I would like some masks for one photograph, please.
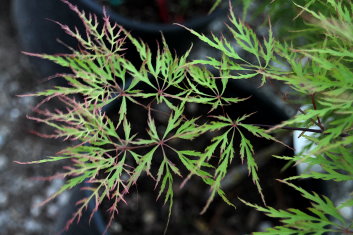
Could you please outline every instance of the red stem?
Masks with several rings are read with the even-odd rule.
[[[168,23],[169,21],[169,14],[167,0],[156,0],[157,6],[158,6],[159,14],[160,17],[163,23]]]

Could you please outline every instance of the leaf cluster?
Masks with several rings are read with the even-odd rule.
[[[57,156],[30,163],[43,163],[68,159],[73,162],[59,175],[68,179],[63,187],[46,201],[53,199],[61,193],[85,182],[93,183],[90,187],[83,187],[90,195],[79,202],[79,208],[68,223],[67,228],[74,220],[79,219],[91,200],[96,202],[95,212],[104,200],[109,199],[112,203],[108,226],[118,212],[118,204],[125,201],[125,197],[140,178],[148,176],[158,189],[157,198],[164,196],[164,203],[169,203],[169,216],[172,208],[174,193],[174,182],[176,177],[184,179],[182,186],[192,177],[198,177],[210,187],[210,196],[201,213],[204,213],[217,194],[227,203],[233,206],[233,202],[227,198],[221,184],[236,155],[246,164],[253,181],[264,200],[258,175],[253,146],[249,139],[249,135],[270,140],[275,139],[262,128],[246,124],[246,120],[252,114],[246,114],[235,119],[229,117],[223,108],[246,100],[247,97],[228,96],[227,90],[228,82],[232,77],[223,66],[229,66],[221,61],[221,76],[217,76],[208,70],[206,66],[187,60],[189,51],[179,58],[171,52],[164,40],[157,51],[152,51],[147,44],[133,37],[117,24],[113,24],[105,13],[102,26],[96,17],[81,11],[75,6],[67,2],[69,6],[81,18],[85,28],[84,36],[77,30],[58,23],[64,31],[78,41],[80,50],[72,49],[72,53],[55,55],[31,54],[69,68],[71,73],[58,75],[66,80],[68,86],[58,86],[33,94],[45,98],[33,110],[38,114],[29,118],[53,127],[53,132],[45,137],[75,141],[79,143],[59,152]],[[141,63],[137,65],[129,61],[125,56],[127,42],[131,43],[139,53]],[[244,41],[243,47],[255,54],[260,45],[254,40],[249,46],[245,41],[249,37],[255,40],[255,35],[243,30],[244,37],[238,42]],[[48,101],[54,99],[58,100],[66,108],[43,108]],[[191,104],[201,108],[201,113],[196,115],[186,111]],[[199,148],[190,147],[201,139],[206,140],[205,144]],[[262,52],[268,64],[271,51]],[[160,118],[168,120],[161,124]],[[236,23],[241,31],[240,21]],[[230,56],[233,50],[228,47]],[[137,123],[136,118],[144,119]],[[141,117],[135,117],[135,112]]]
[[[47,137],[77,140],[79,144],[66,148],[55,156],[34,163],[50,162],[70,158],[72,162],[61,175],[70,179],[51,199],[64,191],[87,181],[95,185],[86,188],[91,195],[79,202],[80,207],[68,224],[79,218],[91,199],[95,200],[97,207],[106,199],[112,200],[110,223],[118,211],[118,206],[141,177],[149,176],[158,189],[157,198],[164,196],[164,203],[168,203],[170,213],[172,209],[176,178],[185,180],[181,186],[192,177],[198,177],[210,187],[210,195],[202,212],[204,212],[217,194],[229,205],[234,205],[222,189],[222,183],[235,157],[247,164],[248,171],[264,202],[254,151],[249,135],[273,141],[277,141],[269,132],[285,128],[305,130],[313,125],[317,127],[316,136],[306,136],[304,131],[301,138],[307,138],[312,150],[293,156],[276,156],[291,162],[304,162],[322,167],[322,172],[309,171],[305,174],[287,179],[286,183],[312,202],[312,206],[307,213],[297,209],[279,210],[242,201],[272,217],[281,219],[283,225],[272,228],[262,234],[322,234],[326,232],[352,231],[352,226],[339,213],[339,208],[329,198],[308,192],[287,181],[297,179],[310,178],[339,181],[353,180],[352,146],[353,142],[353,76],[352,63],[353,5],[352,1],[314,0],[301,4],[292,4],[293,9],[297,9],[297,16],[309,32],[303,45],[277,39],[270,25],[267,36],[262,38],[230,10],[228,29],[234,40],[246,54],[238,52],[229,39],[215,35],[207,36],[188,29],[203,42],[221,52],[222,56],[218,59],[212,57],[188,61],[189,51],[179,57],[173,54],[164,41],[154,52],[144,42],[133,37],[121,27],[111,23],[106,13],[101,26],[96,17],[79,10],[76,6],[67,3],[81,18],[86,29],[84,37],[78,30],[59,24],[70,35],[78,41],[81,49],[65,55],[35,55],[71,69],[71,74],[60,74],[70,86],[58,86],[32,95],[45,97],[35,109],[38,115],[30,118],[53,127],[54,132]],[[309,108],[290,119],[268,130],[247,123],[250,113],[232,119],[225,111],[223,107],[245,101],[246,97],[228,97],[227,88],[233,79],[257,79],[263,85],[269,80],[281,81],[287,85],[298,95],[304,97]],[[125,58],[127,42],[131,43],[139,53],[141,63],[137,65]],[[43,109],[42,105],[50,99],[57,99],[64,104],[65,110],[57,109],[51,110]],[[188,112],[188,106],[197,104],[204,112],[194,116]],[[206,144],[200,148],[192,147],[198,139],[205,139]],[[132,117],[136,111],[141,117],[138,124]],[[340,207],[352,206],[352,197]],[[114,106],[113,113],[108,113],[107,106]],[[243,1],[247,10],[250,5],[249,1]],[[212,71],[219,71],[217,77]]]

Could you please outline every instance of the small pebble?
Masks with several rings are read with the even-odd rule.
[[[3,192],[0,192],[0,206],[6,205],[8,201],[8,195]]]
[[[115,233],[120,233],[122,232],[122,228],[121,224],[117,223],[118,222],[113,222],[110,228],[110,232],[111,231]]]
[[[4,126],[0,128],[0,146],[1,148],[3,144],[4,146],[7,137],[10,131],[8,127],[7,127]]]
[[[189,111],[191,113],[195,113],[198,109],[198,107],[199,109],[198,104],[194,103],[190,103],[188,104],[187,105],[187,111]]]
[[[60,206],[64,205],[68,203],[70,197],[70,193],[66,191],[64,192],[58,196],[58,203]]]
[[[353,208],[351,207],[346,207],[339,209],[340,212],[343,217],[348,220],[348,219],[351,220],[353,219]]]
[[[155,214],[153,211],[146,211],[144,214],[143,219],[145,224],[151,224],[155,222],[156,215]]]
[[[30,232],[38,232],[42,230],[42,228],[41,224],[40,224],[36,221],[32,219],[31,219],[24,221],[24,226],[27,231]]]
[[[48,197],[57,192],[64,183],[63,179],[54,179],[51,183],[49,187],[47,188],[46,192],[46,196]]]
[[[14,180],[13,180],[12,184],[8,185],[10,186],[9,191],[9,192],[14,194],[16,195],[19,191],[23,191],[23,183],[25,180],[21,175],[19,176]]]
[[[41,213],[42,207],[39,206],[40,203],[43,202],[43,198],[39,196],[35,196],[32,200],[32,206],[30,210],[31,215],[33,215],[35,217],[39,216]]]
[[[344,186],[342,186],[346,189],[348,190],[346,191],[352,191],[353,189],[353,181],[346,181],[345,183],[344,181]]]
[[[5,137],[3,134],[2,136],[0,132],[0,147],[2,147],[4,145],[5,141]]]
[[[261,232],[264,232],[269,228],[273,227],[273,224],[271,222],[267,221],[264,221],[260,223],[259,226],[258,230]]]
[[[10,220],[9,213],[8,211],[2,211],[4,212],[0,212],[0,227],[2,227],[6,225],[9,221]]]
[[[15,108],[11,110],[10,113],[10,118],[13,120],[17,119],[20,115],[20,111],[17,109]]]
[[[58,215],[59,207],[56,205],[51,204],[50,206],[49,204],[46,210],[46,212],[48,217],[52,217],[52,218]]]
[[[11,82],[9,85],[8,89],[10,93],[12,93],[16,92],[19,88],[19,84],[16,82]]]
[[[30,189],[35,187],[35,185],[39,186],[39,185],[43,184],[43,182],[37,181],[37,182],[32,179],[28,179],[26,178],[22,183],[23,187],[22,185],[23,189]]]
[[[23,96],[25,97],[21,97],[19,100],[20,104],[24,105],[25,106],[29,109],[33,106],[34,102],[34,98],[30,96]]]
[[[0,170],[5,168],[7,165],[8,161],[7,156],[3,155],[0,155]]]
[[[224,22],[221,20],[216,20],[212,22],[211,23],[209,27],[211,32],[212,31],[220,31],[218,30],[224,27]]]

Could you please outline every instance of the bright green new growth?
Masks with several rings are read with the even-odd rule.
[[[234,158],[239,157],[247,164],[248,170],[264,202],[253,146],[247,136],[252,135],[256,137],[277,141],[264,129],[246,122],[251,113],[233,120],[226,113],[218,112],[222,107],[244,101],[246,97],[227,97],[226,89],[230,79],[261,79],[261,85],[269,79],[283,81],[297,93],[308,97],[311,107],[301,114],[271,129],[288,128],[305,128],[315,125],[319,127],[319,133],[313,137],[303,135],[314,147],[308,152],[295,156],[276,156],[294,162],[304,162],[314,165],[318,164],[323,168],[322,172],[309,171],[305,174],[287,179],[286,183],[300,192],[314,204],[307,213],[296,209],[282,210],[245,203],[273,217],[282,219],[283,225],[270,229],[262,234],[322,234],[329,231],[352,232],[353,226],[340,215],[336,206],[327,198],[306,191],[288,182],[296,178],[315,178],[325,180],[345,181],[353,180],[352,136],[353,118],[353,73],[352,68],[353,2],[317,1],[327,3],[322,13],[309,9],[316,1],[298,7],[309,20],[308,28],[322,35],[319,40],[310,34],[304,46],[295,46],[275,40],[270,27],[268,37],[261,39],[230,11],[229,30],[238,44],[252,59],[241,56],[227,39],[214,36],[210,38],[191,30],[201,40],[220,51],[222,55],[221,60],[210,58],[203,60],[188,61],[188,52],[178,58],[172,54],[164,42],[155,54],[142,42],[132,37],[127,31],[113,24],[104,16],[102,28],[95,17],[80,11],[73,5],[67,3],[81,18],[86,28],[86,36],[61,24],[63,29],[79,42],[81,50],[68,55],[36,55],[71,69],[72,73],[60,75],[71,85],[67,87],[58,86],[33,95],[46,97],[44,102],[56,98],[65,105],[66,111],[41,109],[42,103],[35,108],[39,115],[33,119],[53,127],[56,131],[48,137],[78,140],[79,144],[65,149],[56,156],[31,163],[40,163],[71,159],[73,164],[61,175],[70,178],[62,188],[48,199],[52,199],[64,191],[74,187],[85,181],[93,182],[92,188],[85,188],[91,192],[89,197],[80,201],[80,207],[68,224],[79,218],[91,199],[97,201],[94,213],[105,198],[113,202],[109,210],[111,215],[109,225],[117,213],[119,203],[123,203],[131,187],[144,175],[150,176],[158,189],[158,198],[164,196],[164,202],[169,204],[170,212],[173,204],[173,185],[176,177],[184,177],[184,183],[192,176],[200,177],[211,189],[209,198],[202,212],[203,213],[217,194],[227,203],[234,206],[222,189],[221,184]],[[126,39],[136,47],[142,62],[140,66],[134,65],[124,57]],[[130,115],[134,110],[130,107],[136,107],[147,116],[143,129],[139,131]],[[200,116],[190,116],[186,110],[189,104],[196,104],[205,107],[205,113]],[[200,138],[206,138],[208,142],[201,150],[189,146]],[[157,115],[166,117],[168,122],[164,128],[157,128]],[[108,115],[103,107],[114,103],[114,113]],[[217,77],[210,72],[210,66],[220,71]],[[352,198],[341,207],[352,206],[353,202]],[[218,163],[210,163],[211,158],[216,158]],[[244,5],[249,7],[249,1]]]
[[[43,58],[48,59],[72,70],[72,74],[61,75],[71,85],[68,87],[58,87],[34,94],[38,96],[46,96],[46,100],[57,98],[67,107],[67,111],[55,110],[40,110],[40,104],[35,110],[41,115],[32,119],[48,124],[55,129],[55,134],[50,137],[78,140],[80,144],[65,149],[57,156],[34,163],[41,163],[69,158],[73,161],[73,165],[62,175],[70,178],[62,188],[48,200],[87,180],[95,184],[95,188],[87,188],[92,192],[91,196],[80,202],[81,206],[68,225],[81,216],[83,209],[87,207],[89,200],[95,200],[99,206],[105,198],[114,201],[110,211],[112,220],[117,210],[118,202],[124,201],[124,197],[143,174],[149,175],[159,187],[158,198],[164,193],[164,202],[169,203],[171,211],[173,200],[173,183],[175,176],[189,178],[193,175],[199,177],[212,188],[210,196],[203,213],[218,193],[228,204],[232,205],[221,188],[221,183],[234,157],[238,155],[247,162],[249,172],[260,193],[261,191],[252,145],[243,132],[249,132],[258,137],[274,139],[260,128],[245,124],[247,115],[232,121],[228,116],[212,115],[213,111],[223,106],[238,103],[248,98],[224,97],[229,77],[219,78],[221,84],[217,84],[213,74],[204,67],[187,63],[188,52],[179,58],[173,55],[164,42],[163,48],[157,51],[156,55],[152,54],[147,45],[132,37],[117,25],[112,25],[105,15],[103,28],[100,32],[96,18],[79,11],[75,6],[69,5],[83,19],[87,34],[84,38],[79,32],[70,30],[66,25],[60,25],[67,33],[77,39],[84,51],[75,51],[69,55],[37,55]],[[136,104],[149,115],[145,126],[146,130],[137,130],[144,133],[134,133],[132,123],[128,117],[130,106]],[[187,148],[183,144],[173,145],[172,141],[191,141],[211,132],[215,134],[210,140],[209,145],[200,150]],[[133,43],[140,55],[142,64],[139,68],[123,57],[125,37]],[[184,110],[189,103],[201,104],[207,107],[203,118],[209,116],[206,121],[200,121],[201,117],[186,117]],[[164,131],[157,130],[155,115],[165,115],[169,119]],[[102,109],[106,105],[116,102],[114,115],[118,116],[116,124]],[[208,163],[212,157],[219,157],[218,164],[214,166]],[[163,104],[167,106],[167,112],[155,108]],[[151,167],[158,163],[157,172],[152,172]],[[237,141],[240,146],[240,153],[235,148]],[[156,163],[156,158],[162,160]],[[225,76],[222,70],[221,76]]]

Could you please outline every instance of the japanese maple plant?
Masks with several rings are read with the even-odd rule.
[[[199,177],[210,189],[210,194],[201,213],[205,212],[216,196],[220,197],[232,207],[237,199],[271,217],[280,219],[281,224],[258,234],[323,234],[327,232],[353,234],[353,223],[341,215],[340,208],[353,206],[352,194],[347,195],[347,201],[337,206],[326,196],[305,190],[294,183],[299,179],[313,178],[325,181],[353,181],[353,72],[352,65],[353,51],[353,3],[349,1],[323,0],[310,0],[299,4],[287,2],[297,15],[288,21],[301,21],[300,27],[290,32],[293,36],[276,38],[271,27],[271,19],[267,20],[268,32],[264,38],[260,38],[251,27],[229,10],[229,32],[246,57],[226,38],[213,35],[209,37],[186,28],[202,41],[220,52],[222,57],[192,60],[188,58],[190,51],[176,58],[166,44],[160,45],[158,51],[153,51],[143,42],[130,36],[128,32],[110,21],[106,14],[102,20],[82,11],[67,1],[68,6],[81,17],[86,30],[82,32],[57,23],[79,43],[79,50],[73,49],[72,54],[45,55],[28,53],[54,62],[70,69],[72,73],[60,74],[70,86],[57,86],[30,95],[44,97],[43,101],[34,108],[35,113],[30,119],[49,125],[55,130],[45,136],[52,138],[79,141],[47,159],[28,163],[35,164],[71,159],[71,163],[59,176],[67,178],[66,184],[46,201],[50,201],[66,190],[73,188],[86,181],[92,183],[86,189],[90,195],[79,202],[79,207],[66,227],[79,218],[92,199],[97,203],[94,214],[105,198],[113,202],[107,212],[109,216],[108,226],[117,214],[119,206],[129,195],[129,191],[143,175],[148,175],[158,189],[158,197],[163,197],[172,214],[175,177],[183,177],[182,188],[193,177]],[[280,181],[300,192],[302,196],[311,202],[311,207],[306,210],[291,209],[281,210],[267,206],[258,174],[258,168],[249,135],[277,142],[283,143],[272,134],[279,130],[299,130],[304,132],[300,138],[307,138],[307,150],[293,156],[273,156],[292,164],[304,162],[310,166],[321,165],[322,171],[309,171]],[[251,113],[234,118],[221,110],[228,105],[234,105],[252,97],[227,96],[225,91],[233,79],[259,79],[262,85],[279,80],[291,89],[291,97],[296,97],[307,109],[278,125],[265,127],[260,123],[252,124],[247,121]],[[234,158],[241,158],[264,204],[257,205],[243,199],[229,198],[222,189],[222,183]],[[126,39],[131,41],[139,53],[142,62],[138,67],[124,57]],[[144,129],[134,128],[134,119],[129,115],[132,105],[147,113]],[[190,116],[186,110],[189,104],[200,104],[208,110],[203,116]],[[52,109],[42,108],[45,103],[53,98],[64,104],[65,109]],[[190,147],[190,143],[199,137],[208,140],[205,148]],[[162,129],[156,125],[156,115],[164,115],[169,123]],[[277,6],[285,3],[275,2],[267,4],[268,14],[275,17]],[[108,115],[104,110],[105,106],[115,103],[114,115]],[[249,9],[250,1],[243,0],[245,9]],[[161,111],[158,104],[166,107]],[[186,144],[174,144],[179,141]],[[218,70],[217,76],[212,72]]]

